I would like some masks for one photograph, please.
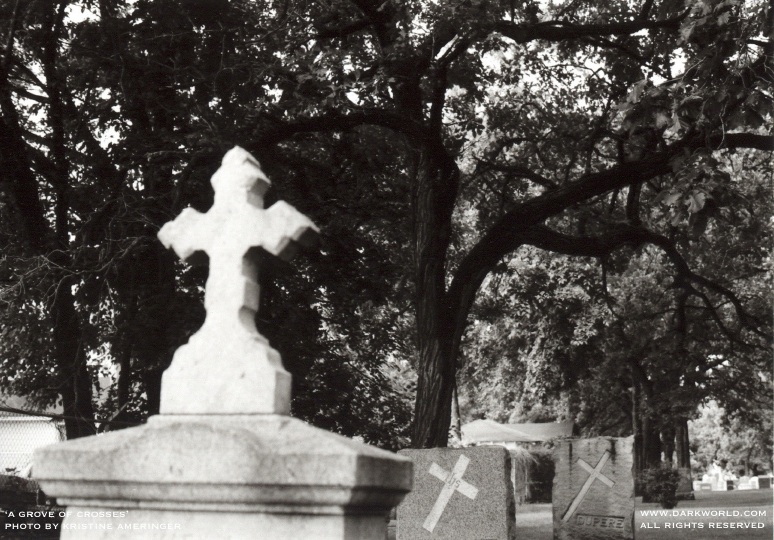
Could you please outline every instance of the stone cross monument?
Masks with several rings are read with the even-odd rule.
[[[282,368],[280,356],[257,331],[254,322],[259,296],[257,278],[259,249],[288,260],[298,244],[307,243],[316,232],[315,224],[283,201],[263,210],[263,195],[270,185],[255,159],[239,147],[227,153],[220,168],[213,177],[214,205],[205,215],[188,208],[159,231],[159,239],[186,261],[209,262],[210,272],[205,291],[206,319],[201,329],[177,351],[162,381],[161,414],[150,418],[147,425],[46,447],[35,452],[34,475],[46,493],[68,507],[61,531],[61,540],[161,538],[166,539],[254,538],[277,539],[385,540],[388,513],[412,487],[411,460],[313,427],[288,416],[290,400],[290,375]]]
[[[299,243],[309,244],[317,232],[313,222],[282,200],[267,210],[263,210],[263,196],[270,184],[253,157],[237,146],[224,157],[222,168],[216,172],[211,181],[215,194],[213,207],[204,215],[188,207],[173,221],[163,226],[158,235],[165,247],[172,247],[181,259],[200,263],[209,260],[210,271],[205,290],[206,319],[201,329],[175,353],[173,363],[163,376],[161,414],[242,414],[265,413],[288,414],[290,409],[290,375],[283,369],[280,358],[255,327],[254,318],[258,309],[259,291],[257,280],[259,249],[289,261]]]

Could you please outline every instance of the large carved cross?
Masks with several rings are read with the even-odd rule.
[[[194,263],[209,260],[209,275],[205,289],[206,318],[202,328],[177,353],[163,379],[161,412],[165,414],[211,414],[288,413],[290,377],[282,368],[279,356],[257,331],[254,321],[259,301],[259,289],[257,279],[259,249],[287,260],[293,256],[297,244],[309,243],[318,231],[312,221],[285,202],[279,202],[267,209],[263,209],[263,196],[270,184],[256,160],[242,148],[236,147],[225,155],[220,168],[210,180],[215,192],[213,207],[205,214],[186,208],[175,220],[164,225],[157,235],[166,248],[172,248],[180,258]]]
[[[429,532],[432,533],[450,500],[455,491],[460,493],[470,499],[475,499],[478,493],[478,489],[462,479],[465,472],[470,461],[468,457],[463,454],[461,454],[451,472],[448,472],[435,463],[432,464],[429,470],[430,474],[445,483],[444,484],[435,503],[423,524],[423,528]]]
[[[589,476],[579,492],[574,499],[562,518],[562,522],[568,522],[582,502],[595,480],[599,480],[610,488],[616,483],[601,472],[603,468],[610,456],[610,452],[606,450],[598,462],[596,467],[592,467],[582,459],[579,458],[577,462],[579,466],[588,472]]]

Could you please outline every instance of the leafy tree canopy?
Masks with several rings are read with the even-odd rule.
[[[690,252],[704,237],[747,218],[750,232],[761,227],[760,215],[745,214],[745,191],[767,174],[772,141],[766,129],[772,114],[770,12],[767,2],[730,0],[573,2],[361,0],[306,1],[84,0],[1,4],[5,48],[0,73],[2,211],[4,331],[16,333],[4,342],[5,381],[45,397],[62,396],[73,436],[87,433],[94,414],[90,388],[100,351],[143,386],[152,412],[160,373],[175,347],[197,326],[200,273],[180,267],[154,241],[156,229],[186,205],[208,208],[207,181],[222,153],[236,143],[257,154],[275,180],[275,196],[289,200],[323,226],[323,252],[276,282],[266,299],[264,331],[272,333],[283,319],[303,323],[280,347],[297,381],[297,412],[353,435],[358,430],[344,417],[381,418],[372,411],[387,411],[389,426],[405,425],[404,399],[384,389],[384,361],[409,357],[417,374],[412,445],[445,445],[459,353],[478,294],[502,263],[563,295],[544,330],[581,311],[588,318],[580,329],[544,336],[555,347],[588,343],[598,322],[583,306],[595,274],[581,268],[561,278],[551,274],[552,257],[528,255],[547,275],[517,263],[525,246],[560,254],[605,259],[610,284],[648,258],[667,258],[656,284],[669,280],[683,295],[680,306],[697,305],[729,340],[763,347],[771,331],[755,300],[741,296],[737,281]],[[761,254],[749,255],[734,233],[726,235],[729,256],[759,267]],[[538,311],[512,317],[531,334],[523,343],[538,341]],[[117,390],[117,405],[123,408],[135,388],[129,378]],[[284,319],[285,300],[301,307]],[[549,293],[527,280],[515,287]],[[543,368],[549,372],[573,366],[569,354],[564,365]],[[315,380],[327,389],[314,401]],[[395,440],[395,430],[369,439]]]

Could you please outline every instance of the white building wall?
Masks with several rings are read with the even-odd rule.
[[[28,477],[31,469],[33,452],[37,448],[59,442],[64,440],[63,426],[61,421],[47,418],[4,413],[0,413],[0,465],[0,474]]]

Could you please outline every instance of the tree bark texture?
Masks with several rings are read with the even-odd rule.
[[[661,430],[661,443],[663,456],[666,462],[673,463],[676,461],[674,457],[676,432],[675,427],[671,424],[665,424]]]
[[[660,465],[662,447],[661,442],[659,424],[651,407],[653,392],[652,386],[638,362],[633,359],[632,364],[632,381],[633,385],[632,396],[633,427],[635,452],[635,470],[637,474],[648,468]]]
[[[635,479],[636,484],[639,473],[643,470],[642,457],[642,425],[640,409],[640,393],[639,385],[633,380],[631,393],[631,397],[633,444],[633,456]]]
[[[95,434],[91,378],[87,368],[85,354],[81,339],[81,329],[76,311],[74,307],[75,303],[68,280],[63,280],[60,284],[49,309],[53,320],[53,330],[54,352],[59,374],[59,392],[62,397],[67,438],[71,439]]]
[[[688,422],[686,418],[677,418],[675,426],[675,442],[676,464],[677,468],[690,468],[690,452],[689,441]]]
[[[414,424],[412,432],[412,446],[419,448],[447,447],[451,416],[452,392],[456,370],[456,350],[453,346],[454,329],[449,318],[445,286],[446,268],[446,257],[451,235],[451,215],[457,190],[458,172],[455,167],[445,166],[428,150],[420,152],[415,189],[413,197],[414,230],[415,293],[418,352],[417,367],[418,377]]]
[[[2,113],[2,127],[0,131],[0,145],[4,150],[0,159],[0,173],[9,185],[28,255],[49,258],[54,265],[48,279],[54,286],[54,292],[48,296],[47,307],[52,326],[53,355],[58,371],[58,389],[63,405],[67,438],[77,438],[95,433],[94,425],[91,384],[82,343],[81,330],[72,289],[73,284],[67,275],[69,260],[66,253],[68,235],[66,218],[62,218],[62,209],[66,200],[66,178],[67,170],[62,165],[56,168],[57,182],[56,195],[55,226],[59,228],[54,230],[45,217],[46,210],[41,202],[37,179],[28,155],[17,113],[5,77],[0,84],[0,109]]]

